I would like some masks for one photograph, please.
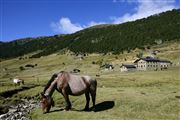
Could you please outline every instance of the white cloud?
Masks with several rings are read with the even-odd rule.
[[[57,23],[53,22],[52,21],[51,26],[55,32],[58,32],[66,34],[73,33],[80,30],[84,29],[84,27],[78,24],[73,24],[69,18],[62,17],[59,21],[60,22],[55,22]]]
[[[177,7],[175,5],[176,1],[174,0],[114,0],[113,2],[118,4],[118,2],[126,2],[130,4],[136,3],[136,7],[132,8],[134,10],[134,14],[126,13],[122,16],[118,17],[110,17],[111,22],[108,23],[115,24],[123,23],[128,21],[132,21],[143,18],[147,17],[151,15],[156,14],[167,11],[167,10],[171,10]],[[109,22],[101,22],[91,21],[85,25],[81,25],[77,23],[72,23],[70,19],[66,17],[62,17],[58,22],[53,22],[52,21],[51,26],[55,32],[66,34],[73,33],[91,26],[102,24],[106,24]]]
[[[129,0],[129,4],[130,3],[136,2],[137,3],[137,7],[135,8],[135,12],[132,14],[127,13],[120,17],[114,17],[113,19],[113,23],[116,24],[125,22],[129,21],[133,21],[139,19],[147,17],[151,15],[159,13],[176,8],[177,7],[173,4],[175,4],[175,0]]]
[[[88,23],[87,27],[93,26],[101,24],[106,24],[106,22],[98,22],[92,21]]]
[[[89,27],[101,24],[107,24],[104,22],[98,22],[92,21],[90,22],[86,25],[81,25],[77,23],[72,23],[70,19],[66,17],[62,17],[59,21],[60,22],[53,22],[52,21],[51,26],[55,32],[66,34],[74,33],[81,30],[86,28]]]

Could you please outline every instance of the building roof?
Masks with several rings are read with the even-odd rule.
[[[135,67],[137,66],[133,65],[122,64],[121,68],[123,66],[127,68],[137,68]]]
[[[155,58],[151,57],[147,57],[145,58],[141,58],[137,59],[134,63],[136,63],[141,60],[143,60],[147,62],[159,62],[168,63],[172,63],[170,61],[166,60],[162,60]]]
[[[113,69],[113,65],[111,64],[105,64],[101,66],[101,68],[104,67],[104,68],[108,68],[112,67]]]
[[[160,60],[160,62],[167,63],[173,63],[171,61],[165,60]]]

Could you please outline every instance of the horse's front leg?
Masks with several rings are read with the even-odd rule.
[[[68,94],[63,90],[62,93],[64,97],[66,104],[65,110],[67,110],[67,111],[71,109],[71,102],[70,102]]]

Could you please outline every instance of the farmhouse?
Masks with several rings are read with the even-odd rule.
[[[161,71],[162,69],[166,69],[173,64],[169,61],[167,60],[160,60],[159,64],[160,62],[160,67]]]
[[[136,70],[136,66],[134,65],[130,65],[122,64],[122,66],[120,66],[120,68],[121,72],[128,71],[135,71]]]
[[[167,69],[172,63],[170,61],[157,59],[158,58],[147,57],[145,58],[141,58],[137,59],[134,63],[136,65],[138,70],[155,70],[162,69],[160,70],[164,69]]]
[[[101,66],[100,67],[100,68],[104,68],[106,70],[110,70],[114,69],[114,68],[112,64],[106,64],[108,63],[105,64]]]

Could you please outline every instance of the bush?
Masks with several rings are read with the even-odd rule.
[[[92,61],[92,64],[96,64],[96,62],[94,61]]]
[[[22,71],[26,69],[22,66],[19,67],[20,71]]]
[[[140,53],[136,54],[137,59],[138,58],[142,58],[143,56],[143,52],[138,52]]]

